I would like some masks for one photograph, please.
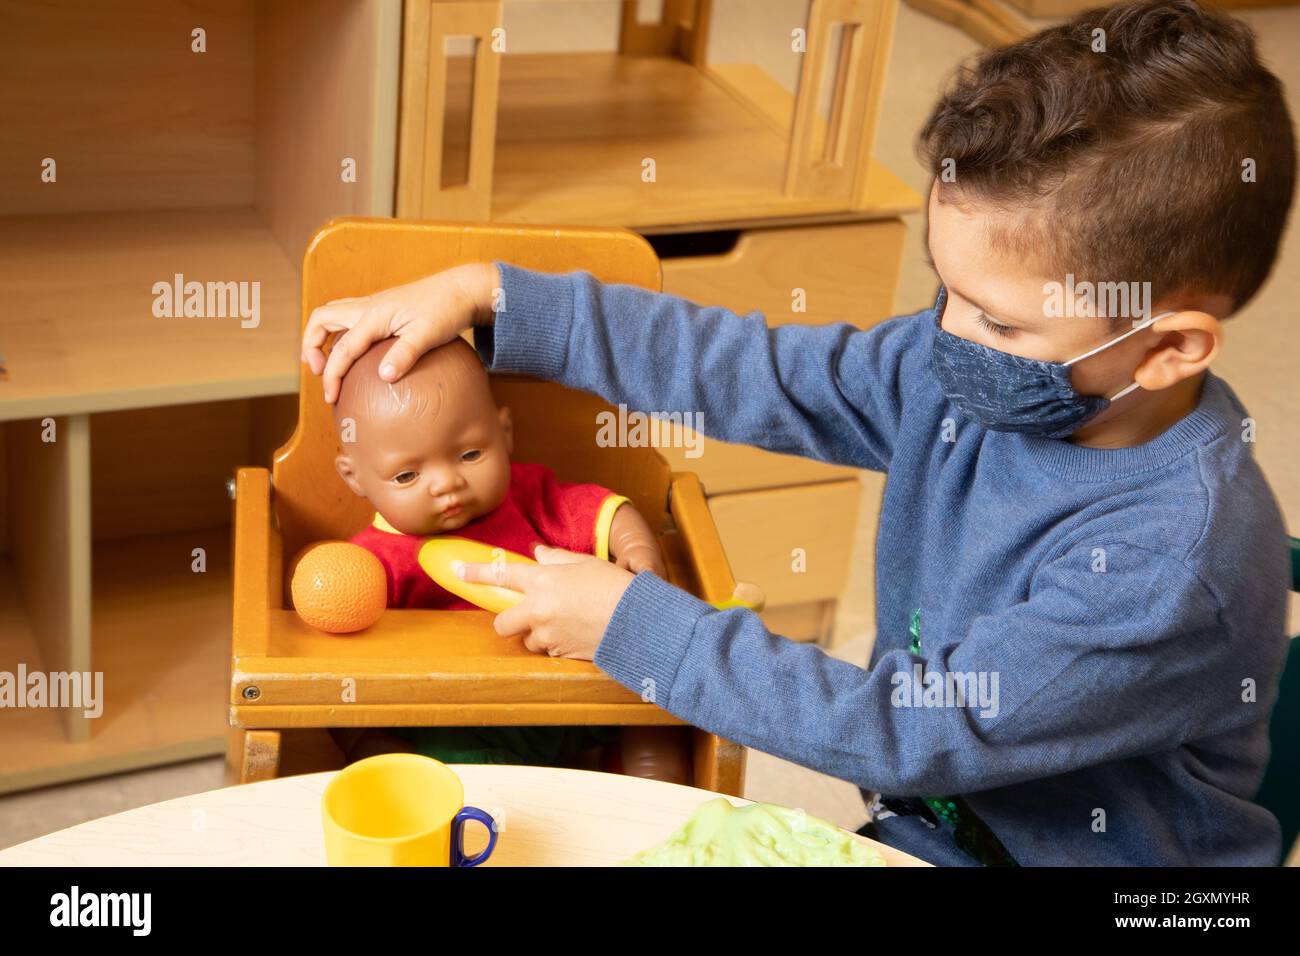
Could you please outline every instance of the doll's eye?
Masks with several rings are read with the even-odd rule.
[[[418,473],[409,470],[400,473],[392,479],[394,483],[401,485],[409,484],[418,478]]]
[[[473,462],[478,460],[482,455],[482,451],[478,449],[472,449],[465,452],[462,456],[462,461],[467,462]]]
[[[1008,337],[1014,335],[1016,330],[1012,327],[993,322],[984,312],[978,312],[975,317],[976,321],[981,327],[999,337]]]

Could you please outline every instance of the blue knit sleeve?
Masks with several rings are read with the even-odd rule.
[[[961,633],[926,635],[925,658],[902,650],[886,653],[870,671],[770,633],[756,614],[740,609],[718,611],[644,571],[636,576],[617,606],[595,657],[595,663],[623,684],[684,720],[726,738],[888,794],[968,793],[1061,773],[1099,763],[1172,749],[1227,714],[1249,723],[1272,703],[1266,688],[1255,701],[1242,694],[1242,678],[1268,672],[1262,662],[1238,653],[1219,622],[1216,604],[1202,583],[1180,561],[1128,545],[1113,544],[1105,573],[1096,572],[1092,548],[1075,551],[1043,568],[1028,599],[1000,613],[968,621]]]
[[[525,372],[598,394],[613,404],[648,413],[687,414],[705,436],[857,467],[887,469],[901,417],[903,391],[899,367],[920,331],[920,321],[892,320],[865,332],[848,323],[768,327],[761,313],[740,316],[724,308],[700,306],[680,298],[629,285],[603,284],[585,271],[552,276],[497,262],[504,281],[493,326],[476,328],[476,346],[490,370]]]

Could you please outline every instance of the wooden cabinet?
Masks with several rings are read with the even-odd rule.
[[[762,615],[769,629],[792,639],[827,643],[832,633],[836,604],[845,587],[857,526],[861,488],[857,479],[850,479],[711,496],[708,502],[736,579],[759,584],[767,596],[767,606]]]
[[[652,240],[663,260],[664,290],[702,304],[722,305],[741,313],[762,312],[770,325],[848,322],[865,329],[891,314],[905,228],[899,219],[884,219],[845,224],[800,226],[738,231],[729,236],[656,237]],[[662,449],[675,468],[696,471],[709,495],[853,477],[853,469],[677,432],[671,433],[674,446]]]
[[[736,577],[764,588],[768,602],[764,617],[771,630],[795,639],[827,642],[832,632],[837,601],[845,586],[854,543],[861,487],[856,469],[719,441],[676,428],[663,453],[677,469],[694,471],[702,481]],[[848,322],[865,329],[890,315],[905,229],[900,219],[884,219],[842,224],[804,225],[739,231],[735,234],[653,237],[663,258],[664,290],[701,303],[725,305],[738,312],[762,311],[770,324]],[[870,589],[871,581],[855,581],[852,586]]]
[[[747,229],[702,236],[651,238],[663,262],[665,290],[700,303],[743,303],[747,311],[761,311],[773,326],[793,322],[804,324],[828,324],[845,321],[867,328],[891,311],[905,230],[900,220],[887,218],[834,225],[803,225]]]
[[[834,599],[842,592],[859,502],[860,486],[854,479],[710,496],[709,505],[738,579],[760,582],[773,606]]]

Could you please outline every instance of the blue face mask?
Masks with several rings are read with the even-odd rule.
[[[1078,357],[1062,363],[1019,357],[948,333],[938,326],[946,300],[946,289],[941,291],[936,306],[936,329],[931,362],[944,394],[965,416],[991,430],[1016,432],[1047,438],[1062,438],[1069,435],[1110,405],[1139,387],[1135,381],[1112,397],[1080,395],[1071,384],[1071,366],[1105,350],[1173,312],[1164,312],[1143,320],[1127,332]]]

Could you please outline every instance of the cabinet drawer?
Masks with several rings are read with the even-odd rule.
[[[790,323],[823,324],[847,320],[865,329],[891,315],[906,228],[899,218],[850,223],[742,230],[731,248],[714,255],[674,255],[675,248],[689,249],[690,237],[654,237],[662,262],[664,291],[704,304],[722,305],[741,313],[761,311],[772,326]],[[803,290],[802,304],[796,301],[796,290]]]
[[[672,432],[673,447],[657,447],[674,470],[695,472],[700,479],[708,496],[723,493],[729,493],[854,478],[858,473],[856,469],[821,462],[796,456],[772,453],[750,446],[731,444],[699,435],[674,425]]]
[[[793,487],[712,496],[708,502],[736,579],[756,584],[764,590],[769,607],[836,598],[843,589],[851,558],[862,487],[856,479]]]
[[[720,254],[673,256],[672,251],[690,247],[691,237],[656,237],[662,260],[664,291],[701,304],[725,306],[740,315],[759,310],[773,326],[790,323],[819,324],[847,321],[865,329],[891,315],[905,229],[900,219],[868,222],[741,231],[735,245]],[[675,469],[695,471],[709,495],[853,477],[856,470],[680,433],[673,434],[674,446],[660,449]],[[802,290],[806,311],[795,312],[797,290]]]

